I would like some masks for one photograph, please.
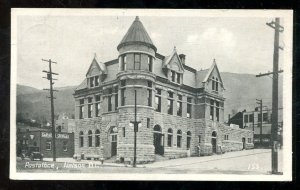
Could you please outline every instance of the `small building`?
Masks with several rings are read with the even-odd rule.
[[[75,121],[74,119],[70,119],[68,115],[66,113],[62,113],[61,115],[60,113],[55,123],[56,127],[56,131],[59,132],[64,132],[71,133],[75,131]]]
[[[254,138],[253,140],[256,147],[260,146],[265,147],[270,147],[271,145],[271,119],[272,113],[270,109],[263,110],[262,113],[262,117],[260,110],[256,107],[254,111],[247,111],[245,110],[241,112],[236,113],[234,116],[229,119],[229,124],[235,124],[239,126],[239,128],[251,130],[254,132]],[[279,129],[278,133],[281,144],[282,144],[282,122],[279,122]],[[283,119],[282,118],[280,113],[279,116],[279,120]],[[262,126],[260,129],[260,121],[262,121]]]
[[[52,135],[51,131],[47,130],[39,129],[41,130],[31,130],[31,131],[27,129],[26,131],[19,131],[17,135],[17,155],[20,155],[20,153],[25,152],[29,154],[32,152],[37,151],[42,153],[44,157],[52,157],[52,143],[53,145],[52,139]],[[72,133],[56,133],[56,157],[72,157],[74,153],[74,134]]]

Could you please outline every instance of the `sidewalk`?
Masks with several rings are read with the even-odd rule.
[[[151,168],[170,167],[175,167],[179,166],[196,164],[201,163],[205,163],[205,162],[221,160],[234,158],[248,156],[248,155],[252,155],[265,153],[269,153],[272,151],[269,149],[250,149],[252,150],[247,150],[231,152],[227,152],[223,154],[217,155],[208,156],[196,157],[179,158],[177,159],[167,160],[159,162],[156,162],[149,164],[146,165],[147,168]]]

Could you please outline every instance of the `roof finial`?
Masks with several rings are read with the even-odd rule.
[[[174,51],[176,51],[176,46],[174,46]]]
[[[215,65],[216,63],[216,59],[214,57],[213,62]]]
[[[95,52],[94,54],[94,58],[95,60],[97,56]]]
[[[139,21],[139,16],[136,16],[135,20],[138,21]]]

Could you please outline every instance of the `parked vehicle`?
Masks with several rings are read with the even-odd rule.
[[[33,160],[38,159],[41,161],[43,160],[43,154],[42,154],[39,152],[33,152],[30,154],[30,158],[33,162]]]

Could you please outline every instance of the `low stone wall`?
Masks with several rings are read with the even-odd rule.
[[[152,145],[143,145],[139,144],[138,146],[137,144],[136,154],[137,152],[137,163],[146,163],[155,161],[154,150],[154,146]],[[123,158],[125,162],[129,162],[133,161],[134,153],[134,148],[133,144],[118,144],[117,151],[117,160],[122,160]]]
[[[169,148],[165,148],[164,153],[164,157],[171,159],[180,158],[186,157],[190,155],[188,155],[189,150],[179,149]]]

